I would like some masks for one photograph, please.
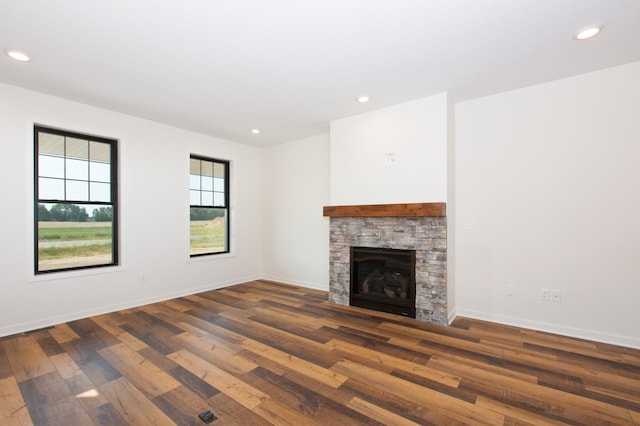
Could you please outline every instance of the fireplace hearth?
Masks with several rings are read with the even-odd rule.
[[[365,247],[351,247],[350,254],[350,305],[391,313],[402,315],[415,318],[415,250],[407,250]]]
[[[352,272],[351,250],[355,247],[374,249],[406,250],[415,252],[415,287],[413,291],[413,305],[406,311],[398,308],[397,314],[411,316],[419,320],[442,325],[448,325],[447,294],[447,221],[444,203],[418,203],[412,204],[361,205],[349,206],[325,206],[323,214],[330,217],[330,266],[329,301],[344,305],[353,305],[369,309],[388,311],[378,308],[383,301],[385,306],[402,304],[404,291],[401,282],[410,274],[400,270],[384,269],[395,262],[388,262],[384,266],[367,265],[369,272],[358,272],[356,293],[360,292],[355,303],[352,286]]]

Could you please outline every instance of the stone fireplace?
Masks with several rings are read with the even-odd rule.
[[[330,278],[329,301],[350,306],[353,301],[351,290],[351,272],[352,262],[351,255],[353,247],[376,249],[406,250],[415,252],[415,303],[415,319],[442,325],[448,325],[447,313],[447,229],[446,208],[444,203],[417,203],[412,204],[359,205],[355,206],[328,206],[324,208],[324,216],[330,216]]]

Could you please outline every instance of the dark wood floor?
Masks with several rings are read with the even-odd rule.
[[[329,304],[326,292],[259,281],[63,324],[52,328],[0,339],[0,425],[124,425],[203,424],[197,414],[210,409],[218,418],[211,425],[313,424],[328,425],[371,424],[398,425],[493,424],[573,424],[640,424],[640,351],[461,318],[450,327],[435,326],[396,316]]]

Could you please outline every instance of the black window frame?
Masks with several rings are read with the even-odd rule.
[[[80,270],[119,266],[119,226],[118,173],[118,140],[110,138],[97,136],[35,124],[34,129],[34,255],[34,274],[39,275]],[[112,208],[111,262],[92,265],[85,265],[43,270],[39,270],[39,207],[40,203],[53,204],[108,206]],[[66,199],[66,194],[64,200],[58,199],[39,199],[39,136],[42,132],[92,142],[105,143],[110,145],[110,198],[110,202],[100,201]]]
[[[190,213],[192,208],[213,209],[221,209],[225,210],[225,250],[212,252],[200,253],[191,254],[191,228],[189,234],[189,257],[193,258],[223,254],[227,254],[231,252],[231,244],[230,240],[231,230],[230,205],[230,161],[191,153],[189,158],[190,164],[192,159],[220,164],[224,165],[224,206],[214,205],[215,203],[208,205],[195,205],[191,204],[191,195],[189,198],[189,211]],[[192,190],[189,184],[189,193]],[[188,222],[191,223],[191,217]]]

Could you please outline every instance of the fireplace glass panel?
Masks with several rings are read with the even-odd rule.
[[[415,251],[383,248],[351,247],[351,278],[350,305],[391,313],[409,316],[415,318]]]

